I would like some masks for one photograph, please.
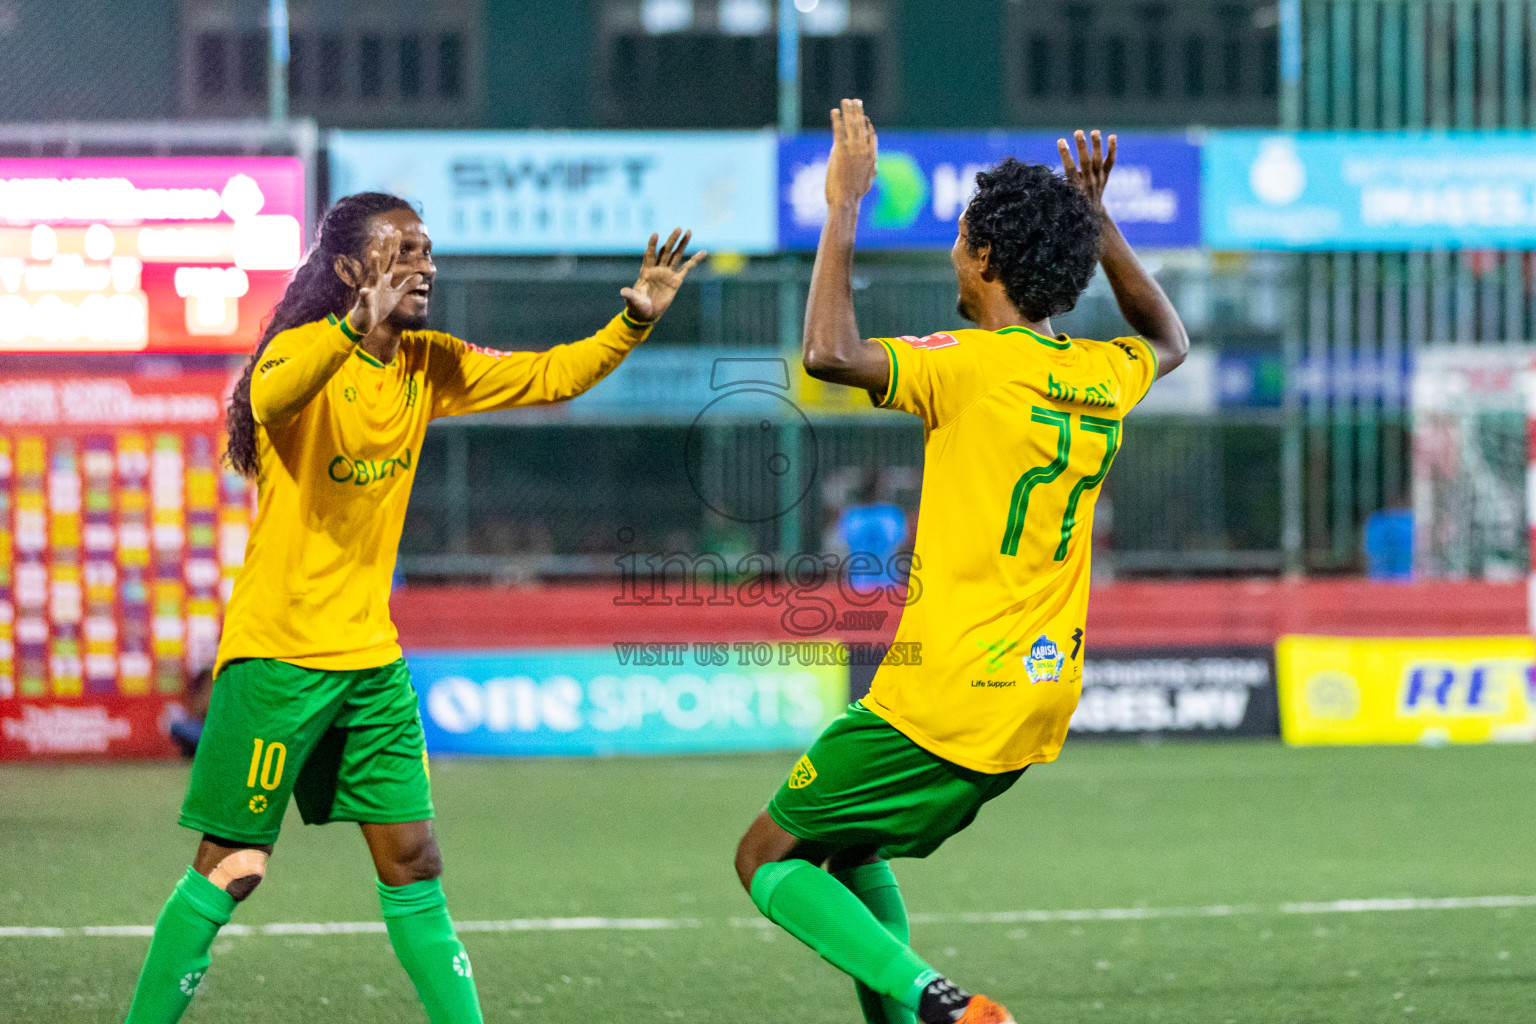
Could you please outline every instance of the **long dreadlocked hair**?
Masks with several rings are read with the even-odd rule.
[[[369,235],[370,221],[375,215],[396,210],[414,210],[411,204],[396,196],[373,191],[345,196],[332,205],[323,218],[313,248],[295,272],[280,301],[276,304],[231,396],[226,415],[227,445],[223,458],[235,471],[254,479],[258,469],[256,425],[250,399],[253,372],[270,341],[283,331],[333,315],[342,316],[353,306],[356,292],[333,270],[336,257],[342,254],[361,261]]]

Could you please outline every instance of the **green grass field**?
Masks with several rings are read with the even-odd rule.
[[[1005,1001],[1023,1024],[1092,1022],[1353,1023],[1536,1021],[1536,906],[1297,913],[1288,902],[1536,895],[1536,759],[1529,748],[1294,750],[1271,744],[1069,745],[1060,762],[1031,771],[974,826],[927,861],[898,861],[919,951],[958,982]],[[466,933],[488,1021],[859,1022],[850,983],[785,934],[762,926],[729,866],[736,837],[795,758],[786,755],[523,762],[439,759],[433,771],[450,904],[460,922],[587,917],[664,919],[678,926],[654,930],[537,930]],[[173,824],[186,769],[160,766],[0,768],[0,927],[149,924],[187,861],[196,837]],[[383,934],[262,934],[219,939],[211,972],[184,1020],[194,1023],[424,1021]],[[121,1021],[148,939],[72,934],[56,937],[0,937],[0,1020],[8,1022]],[[292,814],[265,884],[237,913],[236,924],[376,921],[379,915],[365,849],[354,827],[303,828]],[[1120,908],[1198,908],[1230,904],[1233,913],[1120,919],[1038,914],[966,921],[963,914]]]

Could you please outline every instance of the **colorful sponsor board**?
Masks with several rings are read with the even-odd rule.
[[[1285,636],[1276,644],[1282,735],[1290,744],[1461,743],[1536,741],[1536,647],[1530,637],[1433,638],[1349,638],[1314,636]]]
[[[592,254],[641,252],[651,232],[665,233],[678,226],[694,230],[693,248],[750,253],[772,252],[776,247],[773,195],[776,137],[769,132],[480,132],[333,132],[329,141],[331,193],[337,196],[364,190],[390,191],[419,205],[439,254]]]
[[[1164,735],[1188,738],[1275,735],[1279,732],[1273,650],[1265,646],[1243,647],[1178,647],[1126,650],[1088,650],[1084,658],[1082,695],[1070,725],[1071,735]]]
[[[677,650],[661,664],[638,664],[615,648],[408,651],[407,658],[419,699],[429,752],[512,756],[637,754],[794,749],[806,747],[848,703],[848,665],[788,663],[771,656],[766,664],[740,665],[729,644],[659,645]]]
[[[949,248],[955,240],[958,220],[975,188],[975,176],[1009,156],[1058,168],[1057,135],[1038,133],[956,133],[883,131],[874,189],[863,205],[858,243],[861,250]],[[1200,146],[1179,135],[1119,135],[1118,159],[1105,196],[1105,204],[1132,245],[1168,248],[1200,245]],[[779,245],[785,249],[815,249],[826,213],[825,179],[831,134],[805,134],[781,139],[779,153]]]
[[[154,723],[188,676],[213,662],[224,601],[244,555],[253,490],[244,479],[219,467],[226,373],[190,373],[168,378],[101,375],[74,377],[12,377],[0,382],[0,721],[0,759],[59,754],[170,753]]]
[[[1526,248],[1536,243],[1536,162],[1531,161],[1533,135],[1518,132],[1362,133],[1286,133],[1229,131],[1211,133],[1203,145],[1201,183],[1205,245],[1216,249],[1399,250],[1438,248]]]
[[[303,162],[287,157],[178,157],[162,158],[0,159],[0,352],[246,352],[257,342],[260,322],[281,295],[289,273],[302,254],[305,190]]]

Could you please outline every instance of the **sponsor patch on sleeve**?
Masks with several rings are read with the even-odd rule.
[[[483,347],[469,342],[462,342],[466,351],[497,359],[505,358],[513,353],[507,351]]]
[[[951,333],[940,332],[921,337],[911,336],[898,336],[899,339],[905,342],[915,349],[932,350],[960,345],[959,339]]]

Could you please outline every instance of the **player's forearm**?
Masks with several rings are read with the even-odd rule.
[[[626,314],[620,314],[590,338],[556,347],[544,353],[544,365],[535,376],[535,385],[528,398],[535,403],[561,402],[579,396],[610,374],[648,335],[652,325],[633,320]]]
[[[858,384],[849,378],[856,364],[861,338],[857,326],[852,299],[851,266],[859,203],[854,200],[831,206],[822,230],[809,289],[803,334],[803,365],[811,376],[836,383]]]
[[[1182,363],[1189,349],[1187,333],[1175,309],[1157,282],[1141,264],[1111,218],[1105,213],[1100,261],[1122,314],[1133,329],[1151,345],[1157,353],[1160,373],[1166,373]]]
[[[353,353],[360,338],[343,326],[344,321],[321,332],[314,342],[292,357],[261,358],[253,374],[250,393],[252,410],[255,420],[265,426],[281,425],[300,413],[319,393]]]

